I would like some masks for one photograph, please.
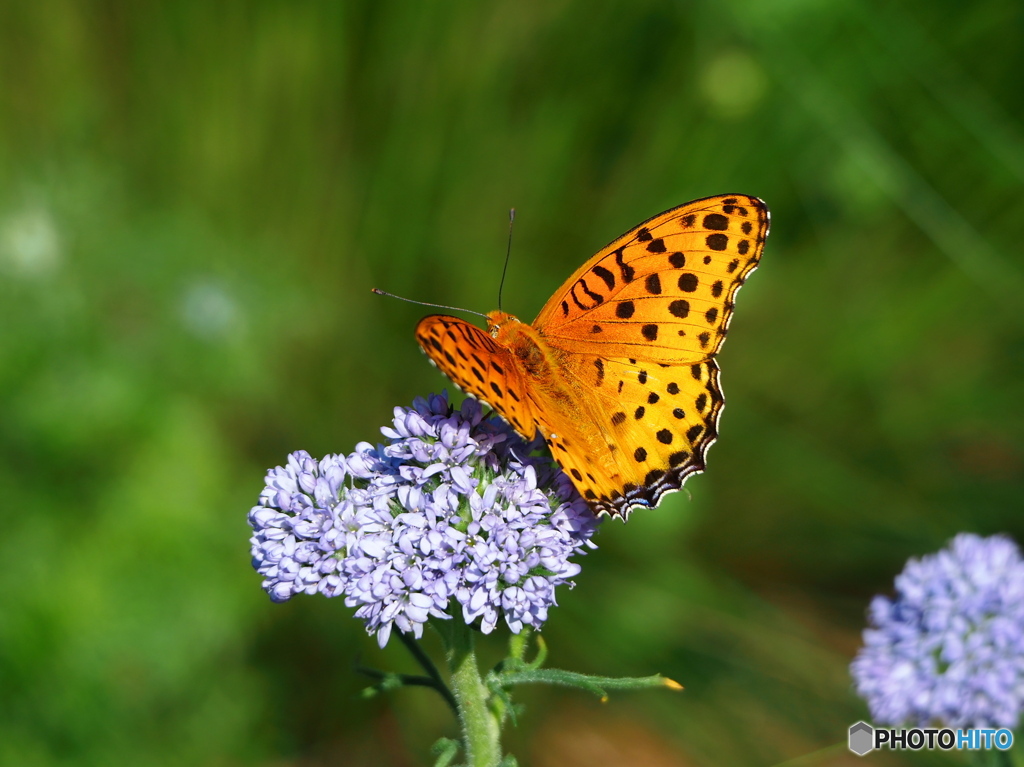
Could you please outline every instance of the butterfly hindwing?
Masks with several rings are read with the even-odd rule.
[[[527,439],[532,439],[536,431],[534,414],[528,398],[528,385],[508,350],[496,344],[488,334],[476,326],[454,317],[442,315],[431,315],[420,321],[415,331],[417,340],[432,362],[462,390],[491,406],[514,428]]]
[[[669,364],[694,363],[714,355],[724,340],[733,311],[736,292],[757,265],[769,227],[768,209],[759,199],[744,195],[722,195],[689,203],[657,215],[609,244],[574,273],[544,306],[534,324],[550,344],[578,353],[589,353],[612,358],[641,358]]]
[[[717,437],[718,419],[724,400],[719,384],[718,366],[713,359],[681,366],[670,366],[628,359],[610,360],[606,367],[610,386],[615,386],[620,405],[607,416],[619,449],[615,453],[622,485],[618,490],[623,498],[609,494],[610,512],[625,517],[632,505],[655,507],[664,493],[679,489],[689,476],[704,471],[707,450]]]
[[[577,383],[590,389],[591,395],[584,404],[586,416],[579,425],[554,413],[553,427],[541,420],[541,430],[547,435],[554,433],[556,438],[547,440],[554,457],[595,509],[626,518],[632,505],[655,506],[664,493],[679,489],[689,475],[704,471],[706,451],[715,440],[723,399],[718,378],[718,367],[713,359],[682,366],[671,366],[632,359],[589,358],[582,354],[580,369],[586,374],[596,366],[602,372]]]

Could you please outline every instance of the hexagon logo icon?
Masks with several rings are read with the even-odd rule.
[[[873,727],[862,720],[849,727],[848,746],[850,751],[860,756],[864,756],[873,750]]]

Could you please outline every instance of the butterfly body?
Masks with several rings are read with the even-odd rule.
[[[560,362],[553,357],[553,350],[544,341],[539,332],[513,315],[499,311],[493,311],[487,314],[488,329],[492,337],[499,346],[505,348],[517,360],[523,371],[534,382],[536,387],[544,388],[555,386],[557,381],[556,372]]]
[[[692,202],[657,215],[614,241],[578,269],[551,298],[531,325],[499,310],[487,314],[488,332],[455,317],[435,315],[422,319],[416,330],[417,340],[434,363],[465,391],[489,404],[528,440],[539,430],[560,465],[595,510],[625,517],[632,506],[655,506],[665,493],[678,489],[689,475],[703,471],[707,449],[714,442],[723,401],[715,356],[725,337],[736,291],[757,264],[768,230],[768,210],[757,197],[725,195]]]

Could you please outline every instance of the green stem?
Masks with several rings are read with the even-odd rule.
[[[459,713],[455,699],[432,661],[421,648],[416,640],[403,632],[398,631],[398,637],[417,661],[426,672],[433,684],[423,685],[432,687],[440,693],[456,715]]]
[[[489,705],[489,692],[479,673],[473,645],[473,636],[470,629],[463,621],[461,615],[455,615],[451,620],[443,622],[447,641],[447,655],[451,676],[450,683],[456,699],[462,728],[468,767],[497,767],[501,761],[500,734],[499,723]]]
[[[428,676],[411,675],[386,672],[356,664],[355,671],[377,681],[375,686],[364,691],[364,696],[378,692],[390,691],[409,686],[419,686],[431,688],[438,692],[449,702],[454,713],[458,713],[454,699],[445,686],[438,687],[436,680]]]

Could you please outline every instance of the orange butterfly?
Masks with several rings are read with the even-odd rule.
[[[416,338],[430,359],[463,390],[490,405],[525,438],[532,439],[539,428],[556,460],[595,511],[626,517],[632,506],[656,506],[665,493],[679,489],[687,477],[704,470],[706,452],[717,436],[717,422],[724,403],[715,356],[724,341],[738,289],[757,265],[769,230],[768,208],[757,198],[736,194],[705,198],[662,212],[616,239],[579,268],[546,303],[531,326],[510,314],[494,310],[487,315],[488,332],[452,316],[434,315],[419,321]]]

